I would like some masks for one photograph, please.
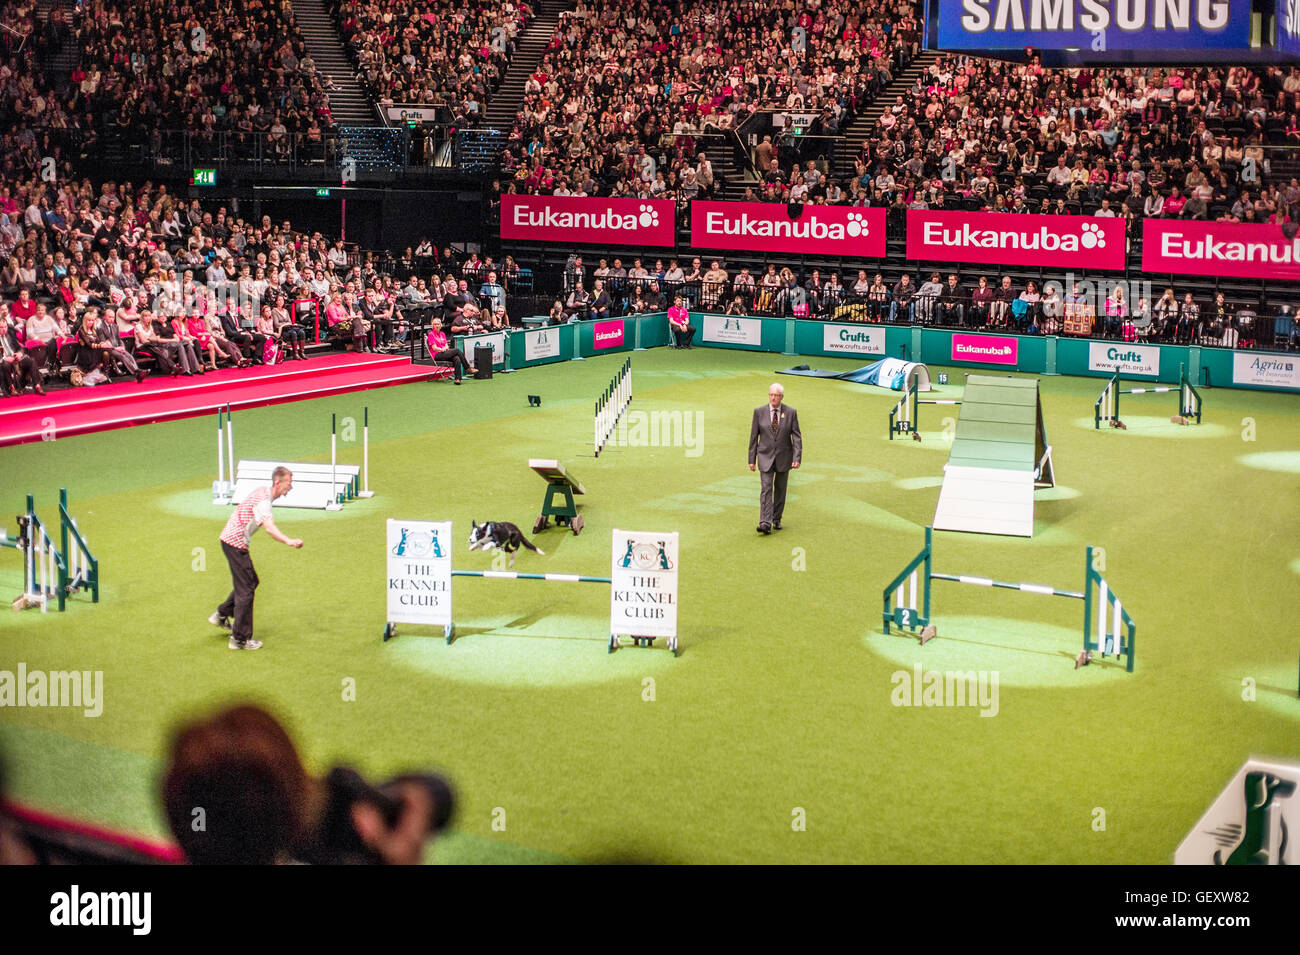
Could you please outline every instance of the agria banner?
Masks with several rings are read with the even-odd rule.
[[[1081,49],[1110,51],[1249,47],[1251,4],[1242,0],[1043,0],[932,0],[931,16],[937,15],[938,48],[946,50],[1005,50],[1032,47],[1045,50]]]

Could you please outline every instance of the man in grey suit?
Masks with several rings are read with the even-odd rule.
[[[789,470],[800,466],[802,454],[802,440],[796,409],[783,404],[784,388],[780,383],[774,383],[769,387],[769,404],[754,409],[748,453],[750,471],[759,470],[761,478],[759,534],[770,534],[771,530],[780,530],[785,501]]]

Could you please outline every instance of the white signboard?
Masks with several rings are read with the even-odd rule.
[[[438,116],[437,107],[394,106],[386,109],[388,119],[399,123],[414,120],[418,122],[437,122]]]
[[[624,531],[615,529],[613,533],[612,557],[610,630],[611,634],[677,638],[678,565],[678,533]]]
[[[1174,862],[1179,865],[1300,865],[1300,844],[1295,837],[1300,831],[1300,765],[1252,759],[1246,762],[1175,851]]]
[[[409,521],[389,519],[387,523],[387,620],[390,624],[401,623],[445,626],[452,623],[452,522]]]
[[[466,336],[463,340],[463,351],[468,360],[473,361],[475,348],[480,346],[491,347],[493,351],[493,366],[501,366],[505,364],[506,346],[505,333],[500,332],[490,334],[471,336]]]
[[[1293,357],[1289,355],[1261,353],[1235,353],[1233,357],[1233,383],[1273,388],[1300,389],[1300,357]]]
[[[864,328],[860,325],[825,324],[823,347],[827,352],[839,352],[855,354],[882,354],[886,353],[885,332],[884,328]]]
[[[1158,377],[1160,367],[1160,348],[1156,346],[1141,346],[1125,343],[1091,342],[1089,346],[1089,369],[1095,371],[1118,371],[1123,375],[1139,375],[1151,377]]]
[[[528,361],[560,356],[560,327],[547,327],[523,332],[525,347],[525,358]]]
[[[704,315],[703,320],[703,329],[702,340],[706,342],[760,346],[762,338],[762,319],[733,316],[722,316]]]

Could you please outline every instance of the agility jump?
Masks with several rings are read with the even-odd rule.
[[[901,435],[910,434],[914,440],[919,442],[921,438],[919,431],[919,405],[937,405],[960,406],[963,401],[955,399],[920,399],[919,394],[919,378],[913,377],[903,396],[890,412],[889,425],[889,440],[893,440],[896,434]]]
[[[1120,374],[1117,370],[1095,403],[1094,416],[1094,428],[1100,429],[1104,420],[1113,428],[1128,429],[1119,416],[1120,395],[1159,394],[1177,392],[1179,397],[1177,414],[1171,417],[1171,422],[1183,425],[1189,424],[1193,418],[1197,424],[1201,424],[1202,406],[1201,397],[1186,375],[1185,366],[1180,364],[1179,385],[1146,386],[1123,390]]]
[[[238,505],[255,488],[269,483],[274,469],[279,466],[288,467],[294,474],[294,489],[277,501],[277,506],[319,509],[339,511],[345,501],[373,497],[375,493],[369,488],[368,405],[363,412],[362,462],[360,466],[338,463],[337,414],[331,414],[330,459],[329,464],[319,463],[241,459],[237,465],[233,450],[233,415],[228,404],[224,412],[219,409],[217,426],[218,478],[213,485],[213,503],[219,505]]]
[[[59,540],[57,544],[35,512],[34,495],[27,494],[25,513],[19,517],[19,531],[16,539],[0,534],[0,546],[18,549],[24,561],[24,578],[23,593],[11,604],[15,610],[39,606],[42,612],[48,612],[51,598],[56,602],[58,612],[66,610],[66,598],[77,591],[90,591],[93,604],[99,601],[99,561],[90,551],[75,519],[68,513],[66,489],[61,489],[59,500]]]
[[[1126,670],[1133,673],[1136,624],[1106,581],[1094,568],[1092,546],[1086,547],[1086,571],[1083,591],[1063,590],[1047,585],[1028,583],[1010,583],[973,575],[937,573],[932,570],[932,528],[926,527],[925,547],[883,591],[883,621],[885,634],[889,634],[891,624],[908,629],[918,629],[921,645],[938,635],[931,616],[931,580],[939,580],[1084,601],[1083,649],[1076,661],[1076,667],[1090,662],[1092,651],[1126,657]],[[918,606],[918,588],[922,600]]]
[[[631,362],[630,358],[625,360],[618,373],[595,404],[594,427],[594,450],[597,458],[616,429],[623,413],[632,400],[632,385]]]

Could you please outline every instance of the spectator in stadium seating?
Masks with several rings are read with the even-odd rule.
[[[179,357],[179,346],[159,339],[152,313],[146,310],[140,313],[133,330],[133,335],[137,352],[143,352],[152,357],[160,371],[174,378],[180,374]]]
[[[913,302],[916,292],[916,287],[912,284],[910,275],[904,272],[892,289],[889,313],[889,322],[895,323],[901,310],[905,321],[912,322],[914,315]]]
[[[591,295],[590,310],[590,315],[593,320],[603,320],[609,318],[612,302],[601,279],[596,279],[594,283]]]
[[[7,311],[0,305],[0,394],[19,396],[30,386],[37,395],[45,394],[38,367],[34,359],[26,350],[10,321]]]
[[[940,273],[936,271],[932,273],[928,281],[922,284],[916,292],[913,308],[915,320],[925,324],[932,324],[944,287],[940,277]]]
[[[949,326],[962,326],[966,306],[967,292],[959,285],[959,276],[955,273],[951,273],[941,291],[939,301],[939,312],[942,324]]]
[[[1173,341],[1178,323],[1179,304],[1175,296],[1174,289],[1170,287],[1166,289],[1152,309],[1153,323],[1153,333],[1158,339]]]
[[[589,311],[591,300],[590,296],[584,287],[582,280],[578,279],[569,294],[567,298],[565,311],[569,321],[582,321],[590,317]]]
[[[884,283],[882,273],[876,273],[873,280],[866,285],[865,292],[860,288],[865,278],[865,271],[860,270],[858,280],[850,290],[856,298],[864,298],[867,304],[869,319],[876,322],[884,321],[887,315],[893,315],[893,310],[889,308],[891,294],[888,286]]]
[[[497,272],[489,271],[486,278],[479,291],[479,295],[487,310],[495,312],[498,307],[504,309],[506,305],[506,293],[504,288],[497,280]]]
[[[1183,300],[1179,307],[1175,338],[1178,344],[1190,344],[1194,335],[1200,324],[1200,308],[1193,295],[1189,290],[1185,295]]]

